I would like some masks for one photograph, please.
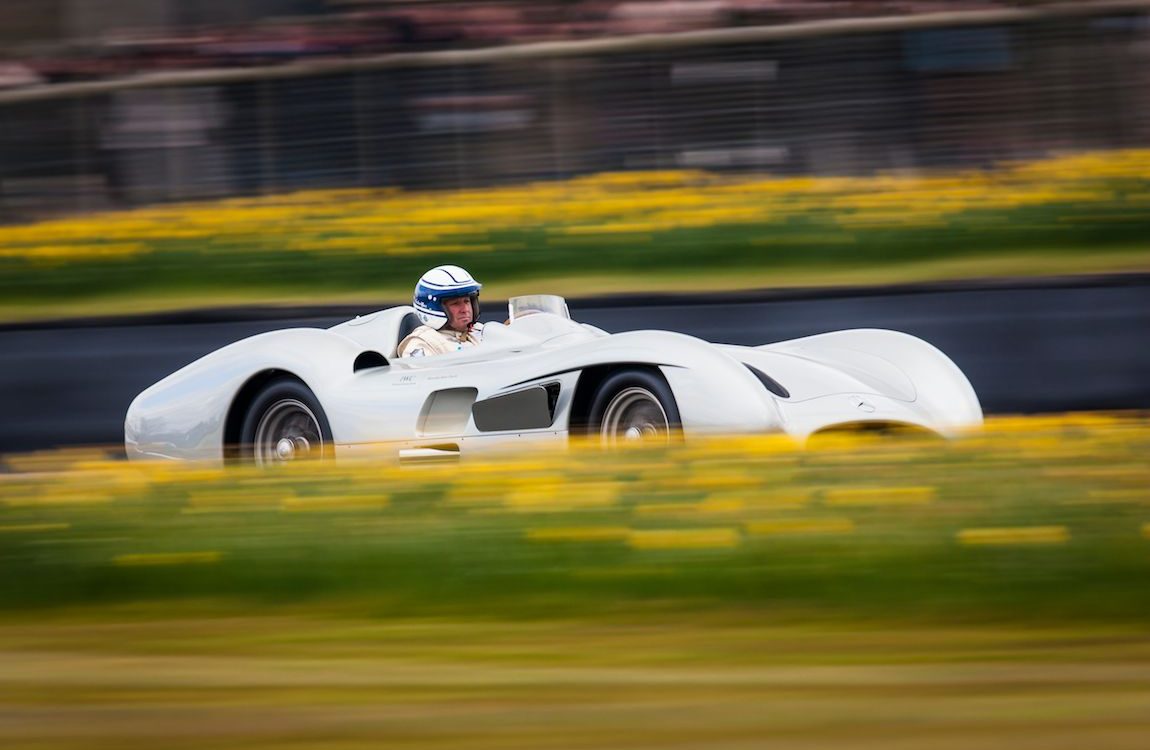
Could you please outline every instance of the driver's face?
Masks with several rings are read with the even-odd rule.
[[[447,300],[442,303],[448,317],[447,327],[459,332],[465,332],[473,322],[473,313],[471,301],[468,297],[461,297]]]

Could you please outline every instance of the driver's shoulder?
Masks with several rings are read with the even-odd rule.
[[[421,325],[413,330],[398,344],[397,349],[398,356],[422,356],[438,352],[443,346],[444,338],[438,330],[426,325]]]
[[[412,330],[412,331],[406,338],[408,339],[417,338],[426,340],[429,336],[442,335],[436,328],[423,324]]]

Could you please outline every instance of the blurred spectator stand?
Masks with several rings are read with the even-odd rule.
[[[1150,1],[1124,0],[929,13],[939,2],[783,2],[724,0],[701,3],[670,2],[482,3],[361,3],[334,17],[247,27],[206,25],[169,37],[118,38],[114,54],[90,59],[93,69],[6,63],[8,85],[0,89],[0,216],[5,222],[120,205],[333,187],[475,187],[617,170],[686,168],[796,175],[848,175],[890,170],[959,169],[1074,150],[1146,146],[1149,139]],[[574,41],[539,40],[597,32],[625,34]],[[52,86],[37,85],[37,77],[75,80]],[[418,52],[395,51],[438,45],[452,48]],[[770,19],[773,25],[730,25]],[[111,80],[88,80],[119,70]]]

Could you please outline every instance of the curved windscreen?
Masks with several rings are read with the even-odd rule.
[[[548,313],[557,315],[570,320],[570,314],[565,299],[558,295],[523,295],[510,298],[508,302],[509,322],[513,322],[524,317],[537,313]]]

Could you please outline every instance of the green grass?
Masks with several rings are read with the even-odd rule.
[[[439,263],[462,263],[486,283],[489,297],[545,290],[580,298],[615,291],[691,290],[848,284],[877,285],[906,281],[1144,270],[1150,266],[1150,215],[1096,215],[1081,207],[1068,205],[959,216],[942,227],[835,230],[818,217],[783,224],[733,225],[668,230],[648,236],[609,235],[567,238],[549,235],[546,227],[510,229],[458,240],[493,246],[494,250],[390,255],[297,250],[268,252],[278,239],[273,226],[263,235],[210,246],[182,240],[152,242],[147,253],[116,259],[52,262],[0,257],[0,316],[12,319],[240,304],[319,304],[344,301],[368,304],[405,299],[420,273]]]
[[[1037,620],[1140,621],[1150,616],[1150,525],[1144,460],[1150,432],[1123,422],[1123,428],[1047,427],[1037,436],[990,435],[981,444],[888,446],[804,453],[726,443],[614,458],[582,453],[463,471],[451,468],[424,474],[367,465],[282,475],[211,473],[205,478],[117,464],[84,473],[9,475],[0,514],[0,608],[12,609],[191,599],[231,599],[260,605],[351,601],[371,614],[544,616],[645,606],[696,611],[735,607],[838,618],[895,616],[925,621]],[[1054,539],[983,546],[963,543],[964,529],[1059,529]]]
[[[306,465],[279,472],[126,464],[82,450],[6,457],[0,480],[0,746],[50,750],[101,748],[527,748],[1070,748],[1141,749],[1150,730],[1150,468],[1150,422],[1136,415],[993,420],[985,432],[951,443],[830,438],[803,452],[775,439],[724,440],[604,456],[600,452],[522,453],[476,464],[408,469],[387,464]],[[1000,528],[997,545],[966,545],[961,534]]]

